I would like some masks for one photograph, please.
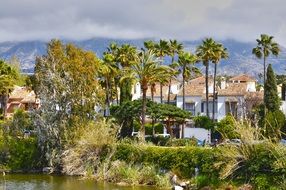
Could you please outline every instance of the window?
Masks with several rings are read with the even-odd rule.
[[[191,112],[193,116],[194,114],[195,116],[195,103],[185,103],[185,110]]]
[[[206,102],[202,102],[201,105],[201,111],[202,113],[206,112]],[[208,105],[209,111],[209,113],[212,113],[213,109],[213,102],[211,101],[210,100]],[[215,101],[215,103],[214,108],[216,114],[218,110],[217,105],[217,101]]]
[[[237,102],[226,102],[225,105],[225,109],[226,115],[229,114],[230,114],[234,117],[237,118]]]

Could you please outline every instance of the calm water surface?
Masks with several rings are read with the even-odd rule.
[[[6,174],[5,178],[1,175],[0,186],[0,190],[158,190],[154,187],[121,187],[113,184],[107,183],[98,183],[92,180],[88,180],[75,177],[62,176],[48,175],[39,175],[17,174]]]

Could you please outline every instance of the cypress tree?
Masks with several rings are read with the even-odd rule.
[[[279,110],[280,105],[280,101],[278,96],[277,87],[276,77],[271,64],[269,64],[269,66],[267,68],[267,76],[264,89],[265,96],[265,100],[264,101],[266,107],[268,111],[275,112],[273,111]]]

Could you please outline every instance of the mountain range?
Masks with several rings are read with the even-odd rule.
[[[248,74],[258,79],[259,73],[263,73],[263,65],[262,60],[257,59],[256,57],[252,55],[252,48],[257,45],[254,43],[246,42],[242,42],[234,40],[224,40],[220,42],[228,49],[229,55],[229,59],[221,61],[218,67],[218,73],[221,74],[232,75],[244,73]],[[34,71],[35,57],[46,54],[46,46],[47,42],[43,41],[36,40],[34,41],[10,42],[4,42],[0,43],[0,59],[8,60],[15,55],[20,61],[21,68],[24,73],[31,73]],[[138,47],[138,49],[143,48],[143,43],[146,39],[125,40],[119,39],[97,38],[91,39],[78,41],[70,40],[62,40],[66,43],[73,43],[82,48],[86,50],[90,50],[96,53],[100,58],[103,53],[111,42],[115,42],[119,44],[127,43]],[[267,63],[271,63],[276,73],[281,74],[285,74],[286,70],[286,63],[285,65],[286,57],[286,48],[281,46],[281,54],[277,57],[270,57],[267,59]],[[196,48],[202,41],[183,41],[184,46],[186,50],[194,52]],[[170,62],[170,59],[166,58],[166,63]],[[202,64],[201,63],[199,67],[202,68]]]

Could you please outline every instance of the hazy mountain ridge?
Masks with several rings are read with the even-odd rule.
[[[263,71],[263,67],[262,60],[259,60],[253,56],[251,52],[253,47],[255,47],[256,43],[250,43],[240,42],[233,40],[225,40],[220,42],[228,49],[229,53],[229,59],[225,61],[222,61],[218,67],[218,72],[221,74],[233,75],[235,74],[246,73],[256,77]],[[23,42],[6,42],[0,43],[0,58],[5,60],[10,59],[13,55],[19,58],[23,72],[33,72],[34,67],[35,57],[41,55],[45,54],[46,50],[46,42],[40,41],[27,41]],[[94,51],[100,58],[103,53],[111,42],[115,42],[119,44],[129,43],[138,47],[139,48],[143,47],[143,42],[147,39],[129,40],[123,40],[100,38],[96,38],[92,39],[78,41],[64,40],[64,43],[71,42],[84,49]],[[268,63],[272,64],[275,71],[280,74],[285,72],[286,66],[285,62],[286,60],[286,48],[281,47],[281,53],[278,58],[272,57],[268,58]],[[194,51],[197,46],[202,42],[200,41],[185,41],[184,44],[186,50]]]

